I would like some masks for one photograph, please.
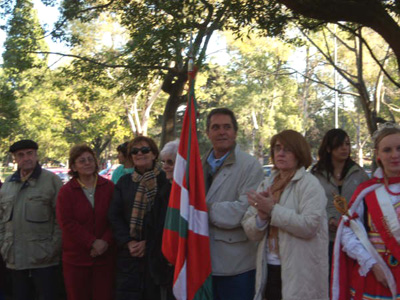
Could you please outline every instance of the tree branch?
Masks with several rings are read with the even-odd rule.
[[[331,58],[331,57],[326,54],[307,34],[300,28],[299,29],[300,31],[314,47],[318,48],[317,49],[333,67],[338,73],[352,85],[355,87],[357,87],[357,83],[349,77],[354,77],[345,70],[341,68],[338,67]]]
[[[77,55],[71,54],[67,54],[58,52],[38,51],[28,51],[24,53],[46,54],[59,55],[59,56],[70,57],[74,58],[87,62],[103,67],[108,68],[116,68],[135,69],[130,66],[131,65],[125,64],[110,64],[102,62],[100,62],[94,59]],[[172,69],[170,67],[156,66],[148,66],[144,65],[139,67],[154,70],[166,70],[168,71]]]
[[[291,69],[296,73],[309,80],[315,83],[320,84],[328,88],[333,91],[335,91],[339,93],[344,95],[348,95],[357,97],[361,96],[357,93],[351,92],[346,92],[342,90],[337,89],[330,85],[325,82],[326,81],[320,80],[317,76],[317,79],[315,79],[294,69],[292,68],[288,68]]]
[[[400,88],[400,82],[397,82],[386,70],[384,66],[376,56],[372,49],[368,43],[363,37],[358,34],[358,32],[353,32],[353,34],[360,38],[365,45],[374,61],[376,62],[379,67],[388,79],[390,81],[396,86]],[[384,61],[386,58],[385,56]]]

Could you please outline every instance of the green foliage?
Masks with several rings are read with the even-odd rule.
[[[15,95],[13,90],[12,85],[7,76],[5,76],[4,72],[0,69],[0,129],[1,127],[0,134],[0,139],[6,138],[11,134],[13,129],[18,119],[18,115],[16,102]]]
[[[196,85],[196,93],[199,105],[199,138],[202,152],[209,146],[205,133],[205,117],[211,108],[226,106],[235,111],[240,125],[238,140],[243,148],[261,157],[268,152],[269,139],[275,133],[290,128],[306,133],[315,153],[324,132],[333,127],[333,94],[329,87],[333,85],[332,67],[323,55],[314,49],[318,47],[332,56],[333,41],[327,21],[306,18],[283,7],[280,1],[248,0],[228,1],[192,1],[122,0],[106,1],[98,0],[82,1],[66,0],[62,2],[62,15],[53,36],[67,41],[72,47],[71,54],[79,58],[55,70],[47,70],[46,57],[31,53],[47,49],[43,39],[43,33],[30,0],[5,0],[0,3],[0,11],[8,17],[6,50],[4,54],[4,71],[0,76],[0,138],[11,140],[22,137],[34,138],[43,146],[41,150],[45,159],[65,160],[71,144],[85,142],[91,145],[99,155],[130,137],[132,133],[127,117],[132,117],[149,127],[147,132],[158,139],[162,134],[162,112],[167,103],[175,102],[177,108],[185,92],[186,66],[191,36],[193,44],[192,55],[200,70]],[[340,105],[340,126],[348,131],[353,141],[362,142],[367,134],[359,120],[363,108],[353,103],[358,99],[356,88],[341,80],[338,87],[344,92],[339,97],[342,103],[349,101],[352,105]],[[338,55],[341,69],[353,79],[358,77],[354,56],[354,31],[359,28],[353,23],[341,22],[345,31],[337,32],[340,43]],[[227,66],[207,65],[206,52],[212,32],[231,30],[226,36],[231,60]],[[398,90],[385,78],[380,117],[397,120],[398,102]],[[385,61],[386,42],[369,33],[364,36],[394,79],[398,81],[397,62],[392,54]],[[362,76],[372,100],[375,90],[376,76],[380,71],[364,48],[364,67]],[[304,70],[293,71],[293,56],[298,54],[299,47],[308,48]],[[315,42],[315,46],[296,33],[296,26],[301,27]],[[161,85],[164,77],[163,92],[152,105],[148,104]],[[385,1],[386,9],[398,14],[398,5]],[[42,0],[46,4],[55,4],[56,0]],[[183,113],[178,110],[178,122]],[[322,1],[301,1],[307,3]]]
[[[5,50],[3,54],[4,66],[10,73],[18,73],[34,67],[39,68],[47,65],[45,58],[32,53],[34,51],[44,51],[48,50],[47,45],[44,40],[44,32],[39,23],[36,12],[33,8],[32,0],[17,0],[13,10],[12,16],[6,27],[7,33],[7,38],[4,45]]]

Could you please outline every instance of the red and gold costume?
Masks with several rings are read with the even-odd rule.
[[[386,187],[382,175],[382,171],[378,168],[375,178],[361,184],[353,195],[347,215],[343,216],[338,228],[334,249],[334,254],[332,270],[331,296],[333,300],[362,299],[400,299],[400,193],[394,194],[391,189],[400,191],[400,177],[390,178]],[[357,242],[361,244],[374,261],[380,265],[383,270],[389,287],[384,286],[377,281],[371,268],[363,277],[360,264],[358,259],[352,259],[344,250],[343,237],[346,227],[351,229]]]

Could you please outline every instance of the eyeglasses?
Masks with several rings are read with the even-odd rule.
[[[88,157],[84,158],[85,157],[81,158],[77,160],[76,159],[76,163],[81,164],[85,164],[86,162],[91,163],[93,163],[95,161],[93,157]]]
[[[137,155],[140,151],[143,154],[148,154],[151,150],[151,148],[149,147],[144,147],[146,146],[139,148],[132,148],[131,152],[130,153],[134,155]]]
[[[291,153],[293,152],[289,149],[284,147],[285,146],[280,145],[276,145],[273,147],[274,153],[278,153],[282,150],[284,154]]]
[[[165,160],[162,160],[161,163],[163,165],[167,165],[172,167],[173,165],[174,167],[175,162],[173,160],[169,159]]]

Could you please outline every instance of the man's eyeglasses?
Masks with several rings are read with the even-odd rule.
[[[143,146],[145,147],[137,148],[136,147],[132,148],[132,149],[130,153],[134,155],[137,155],[140,151],[143,154],[148,154],[151,150],[151,148],[149,147]]]
[[[165,160],[161,160],[161,164],[163,165],[167,165],[172,167],[173,165],[174,167],[175,162],[173,160],[169,159]]]

